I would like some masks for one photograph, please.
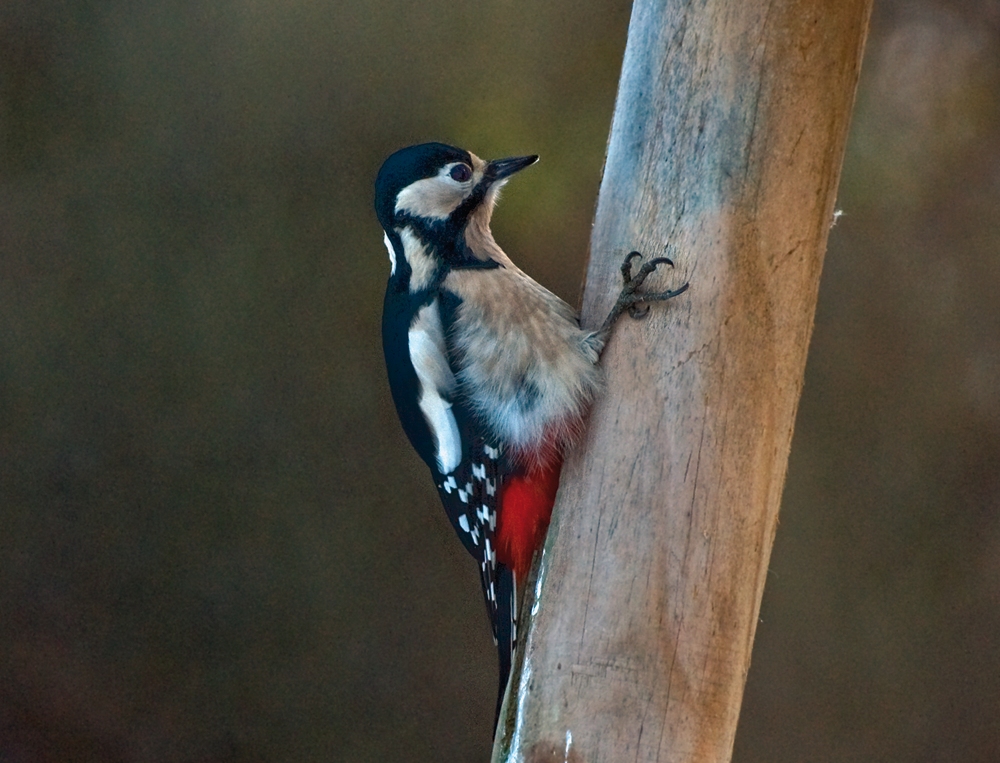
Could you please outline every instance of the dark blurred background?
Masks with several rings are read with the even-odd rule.
[[[497,237],[529,272],[572,302],[577,298],[629,14],[625,0],[491,3],[207,0],[6,0],[0,7],[0,762],[486,761],[490,744],[496,662],[473,569],[447,525],[425,471],[402,437],[387,394],[377,325],[388,264],[371,208],[372,180],[384,156],[404,144],[442,138],[488,157],[537,151],[543,162],[510,185],[495,224]],[[1000,761],[1000,1],[880,0],[876,7],[838,204],[845,213],[832,232],[779,528],[736,748],[737,763],[797,761]]]

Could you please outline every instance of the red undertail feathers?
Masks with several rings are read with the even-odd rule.
[[[558,487],[562,461],[560,456],[544,466],[530,471],[526,474],[508,478],[502,490],[496,538],[498,560],[511,569],[520,583],[526,578],[534,552],[540,547],[545,537]]]

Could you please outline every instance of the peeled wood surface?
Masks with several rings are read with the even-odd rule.
[[[678,268],[652,277],[649,285],[667,287],[690,280],[691,290],[639,322],[623,316],[603,357],[609,384],[593,413],[586,438],[566,464],[540,574],[540,595],[527,638],[522,681],[506,710],[506,732],[499,736],[494,761],[729,761],[775,527],[826,243],[870,10],[870,0],[791,0],[780,2],[716,0],[687,4],[638,0],[634,8],[595,225],[583,310],[584,325],[599,326],[620,288],[619,263],[629,250],[674,258]]]

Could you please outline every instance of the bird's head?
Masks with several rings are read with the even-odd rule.
[[[453,264],[472,258],[487,259],[489,255],[479,250],[473,239],[489,235],[489,221],[499,190],[510,176],[537,161],[536,155],[485,161],[467,151],[440,143],[426,143],[401,149],[387,158],[380,169],[376,182],[375,205],[377,216],[386,234],[386,244],[395,269],[397,258],[403,256],[415,271],[414,257],[429,257]]]

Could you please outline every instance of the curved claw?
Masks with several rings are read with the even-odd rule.
[[[637,258],[642,259],[643,255],[638,251],[632,251],[625,258],[620,268],[624,283],[617,301],[597,334],[606,339],[609,331],[622,312],[627,311],[633,319],[643,318],[648,314],[650,303],[668,300],[686,291],[689,285],[686,283],[677,289],[652,293],[642,293],[638,291],[648,277],[660,265],[666,265],[673,268],[675,263],[667,257],[657,257],[645,262],[636,274],[632,275],[632,264]]]
[[[634,290],[641,286],[649,275],[656,270],[659,265],[664,264],[672,268],[674,267],[673,261],[666,257],[656,257],[644,263],[634,277],[632,273],[632,263],[637,258],[641,259],[643,256],[639,251],[632,251],[625,258],[620,268],[623,279],[624,287],[630,290]]]
[[[642,268],[649,268],[651,271],[661,264],[665,264],[672,268],[675,266],[672,260],[666,257],[657,257],[644,264]]]
[[[650,308],[649,304],[645,303],[637,303],[630,305],[627,309],[630,317],[636,320],[644,318],[648,315]]]
[[[652,301],[666,301],[687,291],[690,286],[689,282],[675,289],[660,292],[643,294],[641,298],[643,302]]]
[[[674,265],[671,259],[664,257],[658,257],[645,262],[633,278],[626,283],[627,287],[634,290],[643,284],[648,276],[655,271],[658,266],[662,264],[670,265],[671,269]]]
[[[631,269],[633,260],[637,258],[642,258],[642,254],[639,252],[634,250],[627,255],[622,264],[620,269],[625,283],[627,284],[632,280]]]

